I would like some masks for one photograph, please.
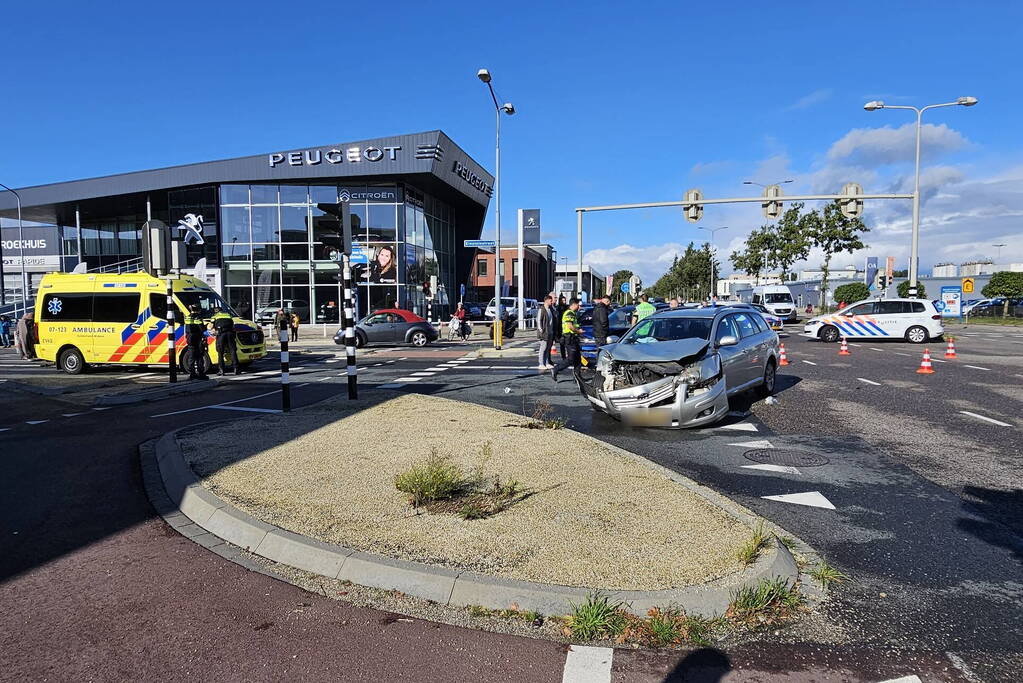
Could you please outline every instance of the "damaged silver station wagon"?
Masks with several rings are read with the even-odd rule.
[[[600,348],[595,365],[577,370],[576,377],[583,394],[595,407],[628,424],[672,428],[696,427],[718,421],[729,413],[728,397],[756,387],[764,396],[774,392],[778,355],[779,339],[759,314],[753,311],[724,307],[662,311],[640,321],[621,338]]]

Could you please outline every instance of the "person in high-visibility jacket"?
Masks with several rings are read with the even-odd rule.
[[[549,370],[552,377],[556,383],[558,373],[570,367],[578,367],[581,363],[581,357],[580,336],[582,332],[578,319],[578,311],[580,307],[580,300],[576,298],[571,298],[568,309],[562,314],[561,323],[562,336],[564,343],[565,352],[559,363]]]
[[[234,370],[234,375],[242,373],[237,358],[237,335],[235,330],[233,317],[216,306],[211,321],[211,326],[216,336],[216,348],[218,355],[218,376],[223,376],[225,372],[225,358],[229,352]]]
[[[656,307],[648,301],[648,297],[645,293],[640,295],[640,303],[636,306],[634,314],[634,324],[649,316],[656,312]]]
[[[205,322],[201,316],[199,305],[192,304],[184,317],[184,324],[188,355],[187,367],[190,379],[199,379],[204,380],[208,379],[206,372],[207,346],[205,338],[206,326]]]

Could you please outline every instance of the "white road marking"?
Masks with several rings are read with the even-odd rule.
[[[795,474],[800,474],[800,471],[795,467],[770,464],[758,464],[754,465],[745,465],[740,467],[746,469],[750,469]]]
[[[327,363],[337,363],[341,361],[337,359],[336,359],[331,359],[324,361]]]
[[[92,410],[95,411],[103,411],[108,410],[111,408],[109,407],[93,407]]]
[[[830,509],[836,509],[832,503],[818,491],[810,491],[801,493],[777,495],[771,496],[762,496],[764,499],[806,506]]]
[[[740,431],[750,431],[754,432],[759,431],[755,425],[748,423],[736,423],[734,424],[724,425],[714,428],[717,429],[724,429]]]
[[[816,367],[817,363],[805,360],[800,361],[802,362]]]
[[[562,683],[610,683],[614,648],[571,645],[568,650],[563,671]]]
[[[861,344],[857,343],[848,342],[848,345],[851,346],[859,347],[862,346]]]
[[[773,444],[766,440],[757,440],[755,441],[736,443],[730,443],[727,445],[733,446],[751,448],[774,448]]]
[[[318,380],[316,380],[320,382],[327,381],[328,381],[332,378],[328,376],[329,377],[325,377]]]
[[[971,365],[965,365],[963,367],[987,371],[991,370],[988,368]]]
[[[431,377],[439,373],[433,372],[415,372],[410,374],[410,376],[415,377]]]
[[[29,420],[31,421],[26,421],[26,424],[32,425],[36,425],[48,422],[50,420]]]
[[[997,425],[1007,427],[1012,427],[1013,425],[981,415],[967,411],[962,411],[961,409],[960,413]]]
[[[434,372],[441,372],[451,368],[442,366],[438,366],[436,367],[427,368],[423,371]]]
[[[894,679],[890,679],[880,682],[883,683],[922,683],[920,678],[915,675],[910,675]]]
[[[983,683],[981,678],[974,673],[960,657],[952,652],[948,651],[945,653],[948,658],[955,668],[959,670],[970,683]]]
[[[216,409],[263,413],[281,413],[282,411],[278,409],[272,409],[238,406],[215,405],[208,407]]]
[[[932,357],[930,360],[934,363],[944,363],[948,362],[948,361]]]
[[[870,348],[872,350],[879,351],[883,351],[883,349],[881,349],[874,347],[867,347]]]
[[[396,382],[406,382],[404,383],[413,382],[417,382],[422,380],[422,377],[400,377],[402,378],[397,378]]]
[[[215,406],[223,406],[251,400],[279,393],[281,389],[275,389],[275,390],[256,395],[218,404]],[[149,416],[155,418],[192,412],[206,409],[214,406],[201,406],[197,407]],[[296,385],[300,387],[305,385]]]
[[[894,352],[895,354],[903,356],[910,357],[911,355],[911,354],[899,352]]]
[[[72,417],[84,414],[85,413],[79,412],[75,413],[72,413],[62,414],[63,417]]]
[[[393,382],[391,383],[379,384],[377,388],[382,389],[396,389],[405,386],[405,383]]]
[[[8,431],[12,428],[0,428],[0,432],[3,432]]]
[[[870,380],[863,378],[856,378],[860,381],[867,384],[875,386],[881,386],[881,383],[880,383]]]

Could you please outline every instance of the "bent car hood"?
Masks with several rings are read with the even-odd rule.
[[[659,363],[679,360],[699,354],[710,343],[706,340],[695,338],[660,342],[629,344],[616,343],[610,349],[612,358],[616,361],[625,362],[644,362]]]

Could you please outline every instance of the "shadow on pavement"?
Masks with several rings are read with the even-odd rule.
[[[1017,561],[1023,562],[1023,489],[1001,490],[981,487],[965,486],[962,493],[962,510],[970,515],[961,517],[957,524],[959,528],[991,545],[999,546],[1011,551]],[[976,519],[977,515],[984,520]]]
[[[704,647],[693,651],[680,661],[664,679],[664,683],[719,683],[732,669],[732,664],[726,653],[716,648]]]

